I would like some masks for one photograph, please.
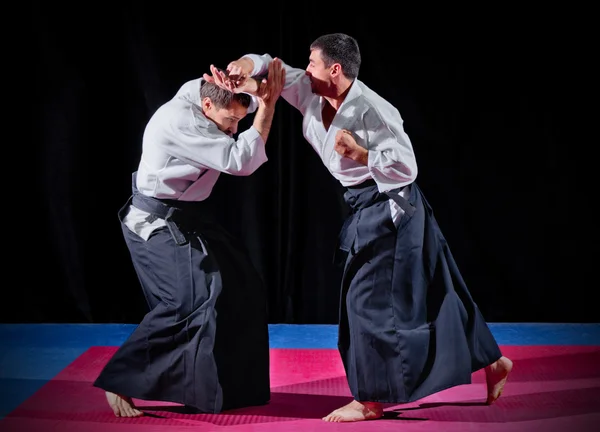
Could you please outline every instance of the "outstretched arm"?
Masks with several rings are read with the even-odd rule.
[[[230,63],[225,71],[217,71],[211,64],[211,70],[212,76],[205,74],[204,78],[213,82],[222,87],[235,92],[244,87],[248,79],[254,77],[260,77],[266,73],[269,65],[274,59],[268,54],[259,55],[255,54],[246,54],[239,59]],[[307,104],[316,96],[312,92],[310,81],[304,70],[291,67],[279,59],[285,70],[285,83],[281,95],[285,100],[297,109],[304,115]]]

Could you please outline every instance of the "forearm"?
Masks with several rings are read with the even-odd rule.
[[[275,110],[275,107],[270,104],[266,104],[259,100],[259,107],[255,115],[253,125],[257,130],[261,136],[264,142],[266,143],[271,128]]]

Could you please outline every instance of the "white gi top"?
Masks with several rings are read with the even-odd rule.
[[[282,95],[285,100],[301,112],[304,118],[302,128],[305,139],[310,143],[322,160],[325,166],[343,186],[353,186],[372,178],[377,184],[380,192],[385,192],[411,184],[417,177],[417,162],[410,139],[403,129],[403,120],[398,110],[356,78],[345,99],[339,108],[328,130],[323,125],[322,118],[323,98],[312,93],[310,81],[304,69],[293,68],[283,62],[286,72],[286,80]],[[338,154],[334,149],[335,136],[340,129],[347,129],[353,133],[357,143],[368,150],[368,167]],[[245,54],[254,61],[253,76],[266,73],[269,62],[273,59],[270,55]],[[390,206],[392,218],[397,225],[403,210],[391,199]],[[399,193],[406,198],[409,194],[411,188],[407,187]]]
[[[237,140],[220,131],[214,122],[204,116],[201,108],[200,87],[203,79],[199,78],[185,83],[173,98],[158,108],[149,121],[144,131],[142,153],[137,173],[137,187],[142,194],[158,198],[188,201],[202,201],[209,197],[216,182],[221,173],[242,176],[250,175],[268,160],[265,151],[265,144],[257,129],[253,126],[238,135]],[[165,224],[164,220],[158,219],[151,223],[146,222],[147,213],[131,206],[124,224],[146,240],[154,229]],[[253,102],[247,112],[256,111],[256,102],[253,97]]]

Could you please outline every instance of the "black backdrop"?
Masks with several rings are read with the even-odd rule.
[[[283,13],[283,4],[268,14],[265,6],[253,5],[242,12],[188,2],[145,6],[124,2],[117,6],[97,5],[87,10],[48,5],[36,8],[32,17],[37,46],[41,109],[30,115],[34,129],[40,127],[39,155],[31,172],[37,182],[35,235],[29,239],[24,277],[2,305],[3,322],[137,322],[146,310],[115,215],[130,193],[130,173],[137,168],[144,125],[155,109],[172,96],[182,83],[205,72],[211,63],[221,66],[247,52],[270,53],[297,67],[306,67],[309,43],[323,33],[342,31],[357,37],[364,61],[359,78],[399,108],[419,159],[419,184],[430,201],[474,297],[489,321],[595,322],[598,315],[591,301],[595,284],[591,277],[592,206],[575,195],[584,183],[584,142],[573,137],[584,121],[572,115],[581,102],[572,98],[574,86],[583,87],[573,61],[591,56],[589,52],[575,53],[552,24],[542,29],[524,25],[518,35],[510,23],[488,37],[461,27],[407,26],[412,20],[379,10],[372,16],[316,13],[312,6]],[[212,197],[226,227],[244,240],[268,286],[271,323],[337,323],[338,275],[331,265],[334,242],[345,214],[341,190],[301,135],[301,116],[282,100],[278,104],[274,127],[266,147],[270,161],[249,177],[221,176]]]

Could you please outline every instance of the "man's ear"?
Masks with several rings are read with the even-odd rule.
[[[342,73],[342,69],[340,64],[339,63],[335,63],[331,66],[330,71],[330,73],[332,77],[335,77],[341,74]]]
[[[205,112],[210,110],[210,109],[212,106],[212,102],[210,98],[209,97],[205,97],[202,101],[202,107]]]

